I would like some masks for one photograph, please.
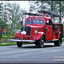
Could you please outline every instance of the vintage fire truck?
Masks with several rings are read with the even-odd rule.
[[[15,38],[14,39],[10,39],[11,42],[17,42],[17,46],[20,47],[22,46],[22,43],[33,43],[37,46],[41,48],[43,47],[45,41],[45,43],[50,43],[52,43],[50,42],[54,43],[55,46],[60,46],[62,44],[63,30],[63,24],[61,22],[57,23],[53,23],[51,17],[48,16],[48,14],[54,16],[59,17],[63,17],[60,15],[58,15],[51,12],[43,11],[39,11],[38,10],[39,14],[29,13],[23,13],[30,16],[27,18],[26,18],[25,22],[25,26],[23,30],[19,31],[15,34]],[[45,13],[46,15],[45,17],[44,15]],[[43,15],[41,14],[42,12],[43,14]]]

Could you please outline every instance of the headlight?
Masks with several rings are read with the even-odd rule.
[[[26,31],[22,31],[21,34],[26,34]]]
[[[38,33],[37,29],[36,31],[35,29],[35,33]]]

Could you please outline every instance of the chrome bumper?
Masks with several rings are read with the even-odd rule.
[[[23,40],[13,39],[8,40],[11,42],[35,42],[35,40]]]

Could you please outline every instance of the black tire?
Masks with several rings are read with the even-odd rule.
[[[17,41],[17,46],[20,47],[22,47],[22,43],[18,42]]]
[[[42,48],[44,44],[44,42],[43,37],[37,41],[39,49],[40,48]]]
[[[41,39],[37,40],[35,41],[37,42],[34,42],[36,46],[39,46],[37,47],[42,48],[44,44],[44,41],[41,40],[43,40],[43,36]]]
[[[54,42],[54,45],[57,46],[61,46],[62,42],[62,39],[60,34],[59,36],[59,40]]]
[[[38,45],[38,41],[37,39],[34,43],[37,47]]]
[[[38,40],[37,40],[34,42],[37,47],[38,45]]]

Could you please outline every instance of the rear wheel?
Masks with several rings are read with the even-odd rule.
[[[17,41],[17,46],[20,47],[22,47],[22,43],[18,42]]]
[[[54,45],[57,46],[61,46],[62,42],[62,39],[60,34],[59,36],[59,40],[54,42]]]

